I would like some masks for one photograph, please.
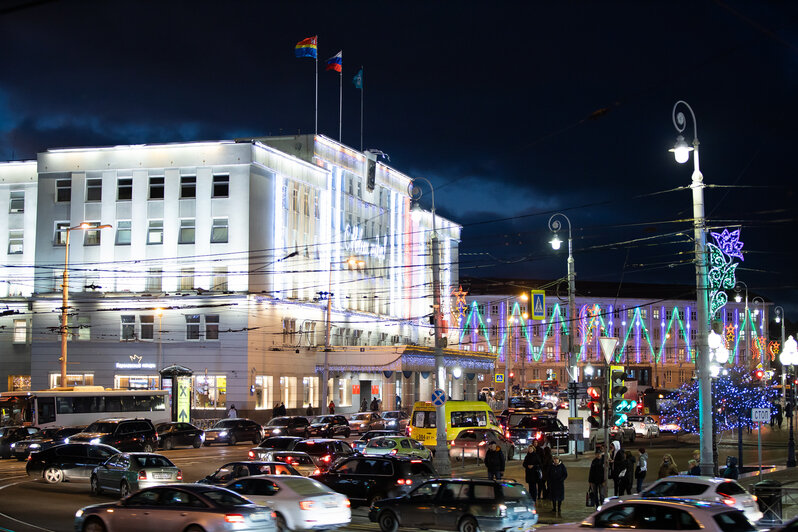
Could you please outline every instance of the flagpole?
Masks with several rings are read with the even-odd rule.
[[[343,142],[342,141],[342,87],[343,69],[341,66],[341,72],[339,72],[339,143]]]
[[[364,91],[363,86],[363,66],[361,66],[361,88],[360,86],[361,93],[360,126],[360,151],[363,152],[363,102],[364,98],[363,91]]]
[[[318,134],[318,51],[315,57],[315,100],[314,123],[314,136]]]

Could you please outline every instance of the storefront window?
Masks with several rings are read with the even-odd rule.
[[[200,375],[193,377],[194,383],[193,405],[195,408],[208,409],[226,409],[226,376],[210,376]]]
[[[69,387],[85,385],[85,386],[94,385],[94,374],[68,374],[66,386]],[[61,387],[61,376],[59,372],[58,374],[50,374],[50,388]]]
[[[303,377],[303,402],[302,407],[305,408],[309,406],[319,407],[319,377],[309,377]]]
[[[31,391],[31,379],[30,375],[9,375],[8,380],[8,391]]]
[[[297,408],[297,377],[280,377],[281,399],[286,408]]]
[[[274,405],[272,401],[273,399],[273,376],[268,375],[259,375],[255,377],[256,409],[271,409]]]
[[[156,375],[144,375],[124,376],[116,375],[114,378],[114,389],[149,389],[153,390],[159,388],[159,377]]]
[[[352,394],[351,379],[345,378],[339,378],[338,381],[338,385],[337,404],[340,406],[352,406]]]

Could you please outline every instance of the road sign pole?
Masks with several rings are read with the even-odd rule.
[[[762,422],[758,422],[758,451],[759,473],[760,478],[762,474],[762,457],[761,436],[761,432]]]

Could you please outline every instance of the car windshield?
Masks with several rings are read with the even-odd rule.
[[[267,426],[284,426],[288,425],[289,419],[290,418],[284,417],[276,417],[278,418],[274,418],[268,422]]]
[[[349,418],[352,420],[365,420],[369,419],[370,414],[365,413],[363,414],[354,414]]]
[[[279,481],[299,495],[304,496],[322,495],[332,493],[333,491],[316,480],[300,477],[296,477],[292,478],[284,478]]]
[[[260,448],[285,449],[289,447],[294,440],[289,438],[273,437],[275,438],[268,438],[262,441],[259,445]]]
[[[368,448],[391,449],[397,446],[397,442],[393,439],[389,438],[384,438],[375,438],[370,440],[367,445]]]
[[[329,423],[334,422],[332,418],[328,416],[320,416],[322,417],[317,417],[312,420],[311,423],[314,424],[318,424]]]
[[[391,411],[392,412],[384,412],[382,415],[383,418],[386,418],[395,419],[400,417],[400,413]]]
[[[542,431],[553,431],[560,430],[555,418],[543,418],[527,416],[517,425],[517,428],[521,428],[534,429]]]
[[[169,429],[172,425],[170,423],[166,423],[164,424],[160,424],[156,425],[156,431],[160,433],[168,431]]]
[[[714,516],[714,519],[723,532],[754,532],[756,529],[740,511],[731,511],[729,512],[721,513]]]
[[[724,482],[717,486],[716,491],[717,493],[722,495],[729,496],[738,495],[747,493],[745,489],[737,483],[733,481],[727,481],[729,482]]]
[[[285,462],[291,465],[315,465],[309,455],[303,454],[296,454],[276,453],[273,455],[273,459],[278,461]]]
[[[221,506],[245,506],[253,504],[249,501],[230,491],[226,490],[207,490],[199,492],[203,495]]]
[[[131,457],[131,460],[138,468],[154,468],[175,467],[174,464],[165,457],[157,455],[135,455]]]
[[[231,419],[226,419],[228,420],[222,420],[216,423],[213,428],[215,429],[220,428],[230,428],[235,427],[237,422],[236,421]]]
[[[505,500],[521,500],[529,498],[529,494],[528,493],[521,484],[513,483],[502,483],[501,485]]]
[[[320,455],[328,452],[328,444],[324,443],[319,443],[311,441],[300,441],[294,448],[294,450],[300,452],[304,452],[310,455]]]
[[[100,422],[96,422],[89,425],[85,431],[85,432],[90,433],[113,433],[117,427],[117,423]]]

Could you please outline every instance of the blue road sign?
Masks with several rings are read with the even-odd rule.
[[[531,290],[532,302],[531,308],[532,310],[531,315],[533,320],[540,320],[545,318],[545,291],[541,290]]]
[[[437,389],[432,392],[432,401],[433,405],[437,407],[445,405],[446,399],[446,395],[444,391],[440,389]]]

